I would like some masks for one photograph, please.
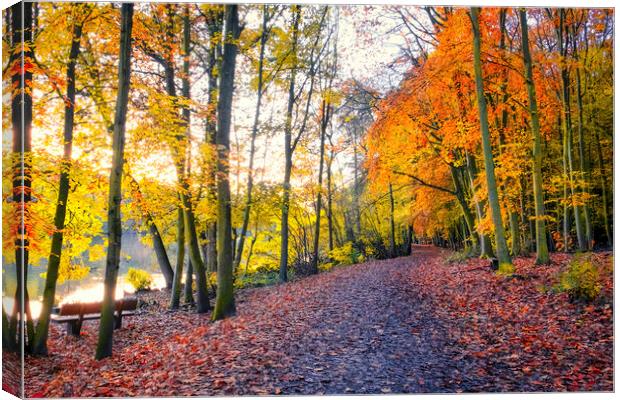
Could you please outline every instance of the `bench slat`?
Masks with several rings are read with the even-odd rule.
[[[63,316],[56,314],[51,314],[51,321],[57,323],[65,323],[79,320],[79,315],[67,316]],[[100,319],[101,314],[86,314],[82,316],[82,320],[93,320]],[[122,312],[122,317],[136,315],[136,312],[128,310]]]

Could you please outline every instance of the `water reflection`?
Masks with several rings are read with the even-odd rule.
[[[115,296],[120,298],[135,291],[126,279],[127,272],[130,267],[146,270],[153,278],[152,290],[166,287],[165,278],[160,272],[154,252],[150,245],[146,245],[140,241],[138,234],[132,231],[123,232],[122,241],[122,254]],[[97,262],[86,263],[91,268],[88,276],[79,281],[66,281],[61,284],[57,285],[56,296],[56,306],[72,302],[99,301],[103,300],[103,277],[105,269],[105,259]],[[41,303],[45,282],[41,274],[46,271],[46,266],[38,267],[29,266],[27,280],[27,285],[30,298],[30,305],[33,318],[37,318],[41,309]],[[14,301],[13,299],[17,282],[14,264],[3,264],[2,288],[3,292],[3,304],[6,314],[12,314]],[[176,256],[176,249],[172,247],[169,251],[170,262],[174,265]],[[87,255],[84,259],[88,259]]]

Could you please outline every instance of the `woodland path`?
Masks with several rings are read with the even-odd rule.
[[[191,310],[171,312],[164,309],[168,295],[165,291],[148,294],[143,314],[130,320],[114,337],[114,357],[97,362],[92,359],[98,328],[97,323],[86,323],[80,339],[67,337],[56,328],[52,333],[49,358],[26,358],[27,396],[133,396],[370,393],[400,393],[488,391],[611,390],[613,334],[610,309],[603,305],[585,314],[579,309],[566,305],[563,298],[541,294],[534,289],[540,282],[527,283],[497,278],[488,268],[488,263],[474,260],[466,264],[446,264],[441,249],[416,245],[413,256],[348,266],[286,284],[241,291],[238,295],[236,316],[211,324],[208,314],[198,316]],[[573,323],[576,315],[587,324],[600,324],[600,330],[591,334]],[[581,344],[574,347],[559,336],[556,329]],[[545,316],[537,329],[535,324],[540,313]],[[524,313],[523,299],[528,300],[528,312]],[[489,301],[490,296],[498,296],[499,300]],[[502,301],[513,302],[505,308]],[[502,314],[497,307],[508,309]]]

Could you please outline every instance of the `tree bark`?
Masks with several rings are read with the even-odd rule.
[[[331,105],[323,98],[322,105],[320,139],[319,172],[318,170],[318,185],[315,211],[316,217],[313,241],[313,255],[311,261],[310,273],[314,274],[318,273],[318,264],[319,248],[320,230],[322,191],[324,161],[325,143],[327,127],[331,112]]]
[[[211,308],[209,299],[205,267],[201,257],[190,189],[189,182],[189,170],[186,175],[181,167],[180,169],[182,174],[180,178],[182,185],[181,196],[183,204],[183,220],[185,232],[186,244],[188,248],[188,254],[191,261],[196,279],[197,293],[196,305],[198,314],[208,312]],[[183,20],[183,52],[184,58],[183,65],[182,88],[182,96],[189,101],[190,98],[189,64],[190,58],[190,33],[191,27],[189,19],[189,6],[185,5]],[[182,115],[186,130],[186,137],[180,140],[190,147],[190,111],[189,106],[184,106],[182,110]],[[181,159],[185,158],[185,155],[178,154]],[[181,151],[185,151],[185,146],[183,146]]]
[[[63,139],[64,145],[59,182],[58,198],[56,206],[54,221],[55,230],[52,236],[51,250],[48,260],[48,265],[43,296],[43,304],[31,350],[34,354],[47,355],[47,342],[51,312],[54,304],[56,288],[62,251],[63,236],[69,191],[73,137],[76,88],[75,82],[76,78],[75,70],[77,57],[79,53],[82,34],[83,21],[74,22],[72,33],[72,39],[66,73],[67,87],[65,98],[65,113]]]
[[[260,47],[258,65],[258,73],[257,98],[254,119],[251,133],[249,162],[246,195],[246,201],[244,209],[242,226],[240,231],[238,243],[233,266],[233,270],[236,271],[240,265],[244,247],[245,239],[249,222],[252,202],[253,178],[253,170],[255,150],[255,143],[258,131],[261,104],[263,93],[263,67],[266,44],[268,36],[267,28],[267,24],[269,20],[267,5],[263,5],[263,18],[260,42]]]
[[[280,282],[285,282],[288,280],[287,271],[288,265],[289,215],[290,192],[291,190],[290,183],[292,167],[292,134],[293,112],[295,101],[295,82],[297,70],[297,66],[292,66],[289,80],[288,101],[284,132],[284,140],[285,158],[283,188],[281,223],[281,245],[280,254],[279,277]],[[293,12],[291,53],[295,58],[297,55],[298,33],[301,14],[300,6],[292,6]]]
[[[474,69],[476,85],[476,90],[480,120],[483,150],[485,165],[485,173],[487,182],[489,206],[494,226],[498,258],[501,268],[507,272],[513,269],[512,262],[507,247],[501,213],[497,188],[494,171],[494,164],[488,122],[488,117],[484,93],[480,52],[481,43],[478,19],[480,9],[476,7],[471,7],[471,15],[473,30],[473,39]]]
[[[104,294],[96,353],[95,358],[99,360],[112,355],[112,340],[114,320],[114,298],[120,259],[122,229],[121,222],[121,194],[124,154],[125,130],[129,92],[131,68],[131,42],[133,7],[133,3],[123,3],[121,7],[121,33],[120,37],[118,87],[114,124],[113,145],[113,154],[108,205],[108,250],[106,262],[104,285]]]
[[[184,221],[184,216],[182,208],[178,207],[177,212],[177,257],[172,286],[170,306],[171,309],[178,309],[180,304],[181,286],[181,282],[183,271],[183,267],[185,255],[185,248],[184,244],[185,240]],[[191,285],[190,287],[190,297],[191,295]],[[193,304],[193,297],[191,302]]]
[[[395,233],[394,210],[394,201],[392,184],[391,181],[388,185],[389,191],[390,216],[390,257],[396,257],[396,248]]]
[[[237,5],[225,5],[225,40],[222,61],[220,87],[218,105],[218,126],[216,140],[218,148],[218,159],[217,164],[218,178],[217,182],[218,206],[217,224],[218,248],[217,292],[215,306],[212,317],[213,320],[221,319],[235,312],[233,280],[233,267],[231,233],[231,213],[229,175],[230,127],[236,58],[238,49],[236,42],[239,37],[241,29],[239,25]]]
[[[334,152],[332,147],[330,153],[327,164],[327,211],[328,233],[328,248],[330,252],[334,249],[334,231],[333,212],[333,208],[332,204],[333,200],[332,179],[332,172],[331,170],[334,157]]]
[[[526,11],[523,7],[519,12],[521,28],[523,59],[525,70],[525,77],[528,94],[532,136],[533,136],[532,170],[533,188],[535,208],[536,244],[536,264],[546,264],[550,262],[547,244],[545,215],[544,206],[544,197],[542,185],[542,158],[541,139],[539,117],[533,74],[532,62],[530,54]]]

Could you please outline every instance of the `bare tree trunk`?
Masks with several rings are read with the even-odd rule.
[[[389,185],[389,193],[390,215],[390,257],[396,257],[395,229],[394,214],[394,201],[392,184],[390,181]]]
[[[75,81],[76,76],[75,72],[76,62],[80,49],[80,44],[82,35],[83,21],[78,21],[73,24],[72,39],[66,73],[67,83],[67,88],[65,96],[65,111],[63,139],[64,143],[63,158],[61,164],[58,195],[54,220],[55,229],[52,238],[51,250],[49,255],[43,297],[43,304],[31,350],[34,354],[47,355],[47,342],[51,312],[54,304],[56,288],[62,251],[63,236],[68,197],[69,193],[74,121],[76,88]],[[81,5],[74,5],[76,10]]]
[[[246,202],[243,216],[243,220],[233,266],[233,270],[236,271],[240,264],[243,253],[244,244],[250,217],[250,213],[252,202],[253,178],[253,170],[255,150],[255,143],[258,131],[261,103],[263,92],[263,66],[266,43],[268,38],[267,25],[269,17],[267,5],[263,5],[263,18],[260,42],[260,48],[258,64],[258,73],[257,98],[254,119],[251,133],[249,162],[246,195]]]
[[[609,210],[608,201],[608,195],[607,191],[608,185],[607,179],[608,179],[604,161],[603,156],[602,148],[600,140],[600,136],[598,130],[595,130],[595,136],[597,149],[598,161],[598,165],[600,172],[600,182],[602,193],[602,207],[603,221],[607,239],[608,246],[613,247],[613,239],[612,230],[610,224]]]
[[[233,281],[233,267],[231,233],[231,215],[229,173],[230,130],[232,102],[236,59],[238,49],[236,42],[240,34],[241,29],[239,25],[237,5],[225,5],[225,19],[224,34],[225,41],[222,62],[218,108],[218,126],[216,140],[218,151],[217,169],[218,173],[217,189],[218,199],[218,215],[217,219],[218,235],[218,252],[217,291],[215,306],[212,316],[213,321],[224,318],[235,313]]]
[[[129,91],[131,67],[131,42],[133,7],[133,3],[123,3],[121,7],[121,24],[118,89],[114,125],[112,167],[110,177],[110,189],[108,203],[108,250],[106,264],[104,286],[104,297],[102,307],[98,341],[95,357],[98,360],[112,355],[112,341],[114,318],[115,291],[120,259],[122,229],[121,222],[121,193],[124,153],[125,129]]]
[[[467,152],[466,156],[467,168],[467,172],[474,202],[476,214],[479,222],[484,218],[483,208],[483,202],[479,200],[476,191],[477,189],[474,182],[478,174],[478,170],[475,161],[471,155]],[[488,235],[483,233],[479,233],[480,241],[480,258],[489,258],[493,257],[491,241]]]
[[[279,277],[280,282],[286,282],[288,279],[287,273],[288,263],[289,221],[290,185],[292,166],[292,128],[293,110],[295,102],[295,83],[297,67],[292,66],[289,81],[288,101],[284,133],[285,162],[283,186],[282,211],[281,224],[281,245],[280,254]],[[291,55],[297,56],[297,47],[299,24],[301,16],[300,6],[292,6],[293,10],[292,35]]]
[[[184,217],[182,208],[178,206],[177,213],[177,257],[173,280],[170,307],[172,309],[178,309],[180,304],[181,284],[185,254],[184,241],[185,243]],[[191,285],[190,283],[190,297],[191,295]],[[193,297],[191,302],[193,304]]]
[[[334,157],[334,153],[333,148],[331,148],[329,158],[327,164],[327,218],[328,226],[329,248],[330,253],[334,248],[334,225],[333,220],[332,199],[333,195],[332,190],[332,174],[331,170],[332,164]]]
[[[520,17],[521,29],[523,58],[525,70],[525,76],[528,93],[532,135],[533,135],[532,173],[536,223],[536,250],[537,254],[536,259],[536,264],[546,264],[550,262],[547,244],[544,204],[544,197],[542,185],[542,160],[541,139],[538,108],[532,69],[532,62],[530,54],[526,11],[522,8],[519,12]]]
[[[485,173],[487,182],[489,207],[494,225],[498,259],[500,264],[500,268],[508,272],[513,269],[512,262],[507,247],[502,219],[497,188],[494,171],[494,164],[488,125],[488,117],[484,92],[480,51],[480,33],[478,19],[480,9],[472,6],[470,15],[471,15],[474,37],[473,42],[474,64],[474,68],[476,84],[476,91],[480,118],[483,152],[485,163]]]
[[[211,309],[209,299],[205,267],[201,257],[191,195],[190,189],[188,181],[189,177],[182,173],[183,168],[180,169],[182,174],[180,178],[182,185],[181,197],[183,202],[185,237],[188,250],[188,254],[192,264],[196,278],[197,294],[197,299],[196,304],[198,313],[205,313]],[[189,65],[190,49],[190,34],[191,27],[189,19],[189,6],[185,5],[183,20],[183,52],[184,56],[182,84],[182,96],[186,99],[190,99]],[[186,137],[181,140],[191,147],[190,138],[190,110],[188,106],[184,106],[182,110],[183,121],[186,127]]]
[[[216,119],[218,79],[218,72],[221,62],[221,40],[218,38],[221,36],[223,12],[219,11],[212,13],[208,25],[210,41],[209,48],[208,81],[208,89],[207,102],[209,106],[210,113],[205,120],[205,142],[216,146],[216,132],[217,128]],[[213,273],[217,271],[217,225],[215,221],[208,221],[206,228],[206,265],[207,273]],[[216,174],[216,168],[210,165],[208,173],[210,181],[208,187],[208,199],[215,201],[217,195]]]
[[[188,260],[187,263],[186,277],[184,287],[184,303],[190,305],[194,305],[195,301],[193,295],[193,266],[191,260]]]
[[[318,273],[318,262],[319,250],[320,228],[321,210],[322,194],[322,187],[324,163],[324,157],[326,132],[331,112],[331,104],[330,106],[324,98],[322,104],[320,139],[320,148],[319,163],[318,182],[317,197],[315,211],[316,217],[314,233],[313,254],[311,264],[310,272],[314,274]]]

